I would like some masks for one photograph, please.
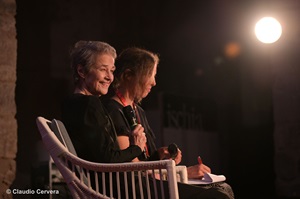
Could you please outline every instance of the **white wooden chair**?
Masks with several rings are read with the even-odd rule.
[[[178,192],[176,167],[173,160],[151,161],[146,162],[114,163],[97,163],[84,160],[71,153],[62,142],[58,138],[50,127],[53,122],[42,117],[38,117],[36,120],[39,131],[42,137],[43,142],[46,148],[69,188],[73,198],[120,198],[123,193],[126,199],[130,197],[135,198],[157,198],[161,199],[166,198],[168,194],[171,199],[179,199]],[[186,179],[186,169],[184,166],[177,169],[180,173],[178,177]],[[156,178],[154,173],[158,173],[160,175],[159,180]],[[168,193],[164,192],[166,191],[165,186],[167,182]],[[164,181],[165,177],[167,181]]]

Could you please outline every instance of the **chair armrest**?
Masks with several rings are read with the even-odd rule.
[[[176,167],[176,171],[178,182],[186,183],[187,185],[188,181],[187,168],[185,165],[179,165],[177,166]],[[179,178],[178,176],[179,174]]]

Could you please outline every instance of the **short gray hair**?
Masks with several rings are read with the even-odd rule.
[[[80,64],[83,68],[87,73],[93,65],[94,66],[96,58],[96,56],[103,54],[107,54],[112,56],[115,59],[117,56],[116,50],[112,46],[107,43],[99,41],[81,41],[83,40],[76,42],[70,54],[71,60],[71,67],[73,71],[73,75],[75,83],[76,85],[80,77],[78,73],[77,72],[77,68]]]

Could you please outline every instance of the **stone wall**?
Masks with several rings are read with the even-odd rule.
[[[15,117],[16,113],[15,96],[16,72],[16,65],[17,47],[16,34],[15,21],[16,5],[15,0],[0,0],[0,138],[1,136],[0,143],[0,198],[12,198],[8,190],[12,183],[15,177],[16,165],[15,160],[17,149],[17,125]]]

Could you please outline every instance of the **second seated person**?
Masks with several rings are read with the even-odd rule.
[[[134,161],[157,160],[171,158],[166,147],[161,147],[157,149],[155,145],[155,136],[147,120],[145,112],[139,104],[150,92],[152,87],[156,85],[156,81],[155,78],[159,61],[158,55],[147,50],[135,47],[131,47],[122,51],[116,60],[116,71],[114,72],[115,78],[113,85],[110,89],[109,95],[105,96],[103,102],[111,117],[115,126],[118,137],[117,139],[119,143],[120,149],[125,149],[130,146],[131,127],[126,116],[126,110],[124,113],[124,107],[131,106],[133,114],[137,121],[137,123],[142,125],[146,134],[147,140],[146,146],[144,150],[145,155],[143,154],[133,160]],[[217,198],[228,198],[233,199],[234,195],[230,186],[226,183],[222,182],[217,184],[205,186],[197,186],[178,184],[180,198],[188,198],[196,192],[198,192],[199,199],[208,197]],[[201,178],[207,172],[211,172],[210,168],[202,163],[194,166],[187,167],[188,174],[188,178]],[[177,155],[174,159],[177,165],[181,160],[181,151],[179,150]]]

